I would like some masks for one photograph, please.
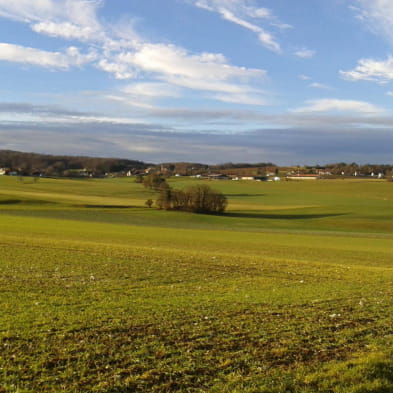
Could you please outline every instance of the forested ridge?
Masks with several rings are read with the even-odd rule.
[[[82,156],[60,155],[52,155],[33,153],[29,153],[7,150],[0,150],[0,168],[5,168],[16,171],[23,175],[32,175],[40,173],[44,173],[47,175],[66,176],[76,170],[85,170],[98,175],[101,174],[126,171],[134,169],[142,169],[147,168],[149,164],[136,160],[113,158],[92,157]]]

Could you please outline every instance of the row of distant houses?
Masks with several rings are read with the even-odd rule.
[[[219,173],[215,173],[204,176],[200,175],[192,176],[198,178],[203,178],[213,180],[222,180],[261,181],[281,181],[282,178],[274,174],[270,174],[263,176],[233,176]],[[329,178],[332,174],[324,171],[324,172],[313,174],[308,174],[296,173],[288,174],[283,178],[286,180],[298,180],[296,181],[305,180],[316,180],[320,179]],[[375,174],[373,173],[367,177],[378,179],[384,178],[384,175],[381,173]],[[355,177],[363,177],[365,176],[360,174],[356,173],[352,175]]]
[[[237,180],[244,181],[281,181],[281,177],[276,175],[256,176],[234,176],[219,174],[210,174],[205,177],[212,180],[234,180],[239,181]],[[288,175],[284,178],[287,180],[316,180],[321,178],[323,176],[316,174],[294,174],[292,175]]]
[[[191,177],[202,179],[217,180],[251,181],[279,181],[283,179],[275,173],[271,172],[266,173],[265,175],[248,176],[241,176],[234,174],[226,174],[216,172],[218,173],[200,174],[192,175]],[[87,178],[92,177],[105,177],[124,176],[131,177],[141,175],[142,176],[157,172],[157,168],[151,167],[146,169],[131,169],[127,172],[115,173],[106,173],[99,176],[91,170],[85,169],[80,169],[68,170],[64,172],[63,176],[68,177],[83,177]],[[315,180],[332,177],[337,178],[337,175],[333,176],[328,170],[319,170],[311,174],[305,174],[295,170],[287,173],[284,178],[286,180]],[[355,171],[351,176],[358,177],[370,177],[376,179],[381,179],[386,176],[382,173],[373,173],[366,175]],[[7,168],[0,168],[0,176],[8,175],[9,176],[18,176],[22,172]],[[35,170],[31,172],[31,176],[44,177],[50,175],[44,171]],[[175,174],[176,177],[184,176],[184,174]],[[158,173],[165,175],[165,173],[159,172]],[[342,176],[346,176],[343,171]]]
[[[232,180],[237,181],[241,180],[250,181],[281,181],[280,177],[272,175],[272,176],[268,175],[264,176],[259,175],[257,176],[243,176],[229,175],[218,173],[213,173],[205,176],[201,175],[196,175],[191,177],[199,178],[203,178],[213,180]]]

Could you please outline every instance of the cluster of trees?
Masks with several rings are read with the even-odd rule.
[[[158,174],[151,174],[146,176],[138,175],[136,177],[136,183],[141,183],[147,188],[155,190],[159,190],[162,185],[167,183],[166,182],[165,178]]]
[[[20,175],[29,176],[43,173],[48,176],[77,176],[77,170],[86,169],[95,175],[102,175],[106,173],[126,171],[132,168],[140,169],[144,169],[148,167],[146,163],[139,161],[123,159],[76,156],[64,156],[48,155],[33,153],[28,153],[6,150],[0,150],[0,168],[8,168],[12,171],[17,171]]]
[[[168,186],[161,186],[160,194],[156,202],[157,205],[160,209],[186,211],[195,213],[216,214],[220,214],[225,211],[227,204],[227,198],[222,193],[212,190],[208,185],[195,185],[197,186],[190,187],[184,190],[177,190],[173,189]]]
[[[260,168],[274,167],[278,166],[274,164],[269,162],[267,163],[262,162],[253,164],[254,163],[235,163],[230,162],[226,163],[215,165],[210,168],[220,170],[226,169],[247,168]]]
[[[160,165],[160,171],[168,175],[172,175],[176,174],[187,175],[203,174],[207,174],[209,170],[209,166],[205,164],[186,162],[176,162],[172,163],[164,163]]]
[[[227,199],[225,195],[220,192],[212,190],[209,186],[201,184],[187,188],[183,190],[179,190],[171,188],[163,177],[155,174],[146,176],[143,180],[145,187],[153,189],[159,192],[159,195],[156,201],[156,204],[159,209],[183,211],[208,214],[220,214],[224,212],[227,206]],[[146,202],[147,207],[151,207],[153,202],[150,198]]]

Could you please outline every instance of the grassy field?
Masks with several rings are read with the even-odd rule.
[[[367,180],[263,183],[224,181],[207,183],[228,196],[228,212],[222,216],[198,215],[144,208],[144,202],[155,195],[129,179],[76,180],[41,179],[36,184],[27,178],[22,182],[12,177],[0,177],[0,392],[75,392],[124,393],[128,392],[237,393],[321,392],[328,393],[385,393],[393,390],[393,183]],[[171,179],[171,186],[181,188],[194,183],[195,179]]]

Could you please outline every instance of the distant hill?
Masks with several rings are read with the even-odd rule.
[[[97,175],[102,175],[106,173],[135,171],[144,169],[152,165],[141,161],[113,158],[107,158],[80,156],[56,155],[50,155],[34,153],[30,153],[7,150],[0,150],[0,168],[7,168],[11,171],[16,171],[22,175],[44,174],[50,176],[68,176],[82,171]]]
[[[234,163],[230,162],[221,164],[211,165],[189,162],[167,162],[159,164],[146,163],[142,161],[116,158],[63,155],[53,155],[7,150],[0,150],[0,165],[1,173],[15,173],[23,176],[42,175],[49,176],[82,177],[91,176],[98,177],[108,174],[124,175],[129,172],[134,175],[146,172],[152,173],[156,172],[168,176],[177,174],[190,176],[199,174],[204,175],[215,173],[237,176],[257,176],[276,173],[285,174],[290,173],[313,174],[319,174],[331,176],[357,176],[386,177],[391,179],[393,174],[393,164],[368,164],[360,165],[356,163],[339,163],[327,164],[322,167],[318,165],[314,166],[302,166],[282,167],[269,162],[253,163]]]

